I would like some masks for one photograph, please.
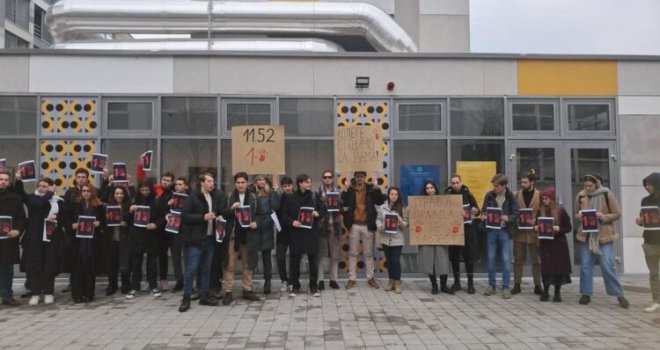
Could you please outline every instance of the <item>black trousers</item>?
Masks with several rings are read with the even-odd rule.
[[[182,247],[181,238],[179,234],[172,234],[171,236],[169,250],[170,248],[170,253],[172,257],[172,262],[175,278],[177,282],[179,281],[183,282],[182,257]]]
[[[168,251],[170,247],[171,239],[171,235],[166,232],[159,232],[157,240],[158,240],[158,268],[160,280],[167,280],[168,276],[168,268],[169,262]]]
[[[262,250],[261,252],[263,267],[263,272],[264,280],[269,281],[271,280],[272,276],[272,250]]]
[[[223,262],[225,258],[227,246],[220,243],[214,241],[213,253],[213,257],[211,265],[209,277],[210,279],[209,286],[210,290],[221,289],[222,285],[222,278],[224,269]],[[198,274],[198,280],[201,276]],[[233,249],[233,247],[229,247],[229,249]],[[199,280],[197,285],[199,288]],[[227,241],[225,244],[229,244]]]
[[[95,293],[95,280],[96,276],[95,267],[95,257],[94,255],[95,245],[92,239],[75,238],[73,244],[74,262],[70,277],[71,289],[71,294],[73,299],[87,298],[89,300],[93,300]]]
[[[135,251],[131,258],[132,274],[131,289],[139,291],[142,278],[142,268],[144,253],[143,251]],[[158,253],[146,253],[147,257],[146,263],[147,277],[147,281],[151,290],[157,288],[157,267]]]
[[[465,246],[449,246],[449,258],[451,263],[452,271],[455,276],[460,276],[460,267],[461,255],[463,258],[467,274],[470,275],[474,273],[474,263],[478,256],[477,249],[478,241],[477,243],[476,232],[473,225],[464,225],[465,241]]]
[[[291,283],[294,289],[300,289],[300,264],[302,255],[291,254],[291,267],[290,265],[291,272]],[[306,254],[309,264],[309,279],[310,281],[309,286],[311,290],[317,288],[318,273],[317,260],[317,254]]]
[[[57,272],[56,259],[57,261],[57,248],[55,238],[49,242],[35,241],[30,250],[30,255],[26,259],[26,273],[29,277],[30,283],[30,289],[34,296],[42,294],[50,295],[54,294],[54,283]]]
[[[287,274],[287,264],[286,260],[287,252],[290,246],[290,234],[287,232],[281,232],[277,234],[276,249],[276,259],[279,276],[281,281],[291,284],[289,278]],[[293,266],[291,260],[290,261],[290,265]]]

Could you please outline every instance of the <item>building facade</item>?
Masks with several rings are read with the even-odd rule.
[[[54,0],[0,0],[0,48],[13,49],[43,48],[47,48],[52,45],[53,41],[52,37],[46,25],[45,20],[46,13],[48,9],[54,2]]]

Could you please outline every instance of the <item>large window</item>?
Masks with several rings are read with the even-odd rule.
[[[52,37],[49,32],[45,21],[46,11],[35,4],[34,9],[34,34],[36,38],[38,38],[47,43],[52,43]]]
[[[272,103],[266,102],[225,102],[226,130],[231,131],[232,126],[247,125],[267,125],[271,124],[271,117]]]
[[[108,154],[110,163],[121,162],[126,164],[127,171],[131,178],[133,184],[137,184],[136,172],[139,156],[144,152],[148,150],[153,150],[155,155],[159,153],[156,147],[156,141],[148,139],[105,139],[103,142],[103,153]],[[146,177],[156,177],[157,175],[154,170],[158,168],[154,164],[152,167],[152,171],[147,173]],[[155,163],[159,162],[158,157],[154,157]]]
[[[398,131],[403,132],[413,131],[424,132],[437,132],[442,130],[442,119],[444,112],[444,104],[440,103],[402,103],[398,105]]]
[[[30,12],[29,14],[30,0],[6,0],[6,18],[27,31],[29,28],[29,20]]]
[[[162,135],[217,135],[217,98],[168,97],[163,97],[161,111]]]
[[[43,175],[40,171],[38,160],[35,159],[36,145],[34,139],[0,139],[0,158],[6,159],[6,169],[13,181],[14,174],[17,172],[18,163],[28,160],[33,160],[37,161],[36,167],[37,165],[38,176]],[[34,182],[25,182],[27,192],[34,190]]]
[[[294,179],[298,174],[307,173],[312,179],[315,190],[321,183],[322,172],[327,169],[334,169],[334,144],[332,140],[287,140],[285,146],[286,157],[285,160],[285,172]]]
[[[14,97],[0,96],[0,135],[36,135],[37,101],[35,97]]]
[[[109,101],[107,104],[107,130],[118,131],[144,131],[152,129],[153,111],[153,103],[150,101],[129,102],[117,101]]]
[[[450,100],[451,108],[451,132],[452,136],[500,136],[504,135],[504,121],[503,100],[500,98],[454,98]]]
[[[334,107],[333,100],[329,99],[296,99],[282,98],[279,102],[279,120],[281,125],[285,125],[285,136],[332,136],[334,131],[333,120]]]
[[[209,171],[217,176],[217,144],[216,140],[163,140],[161,145],[162,151],[162,159],[161,174],[167,172],[171,172],[177,176],[182,176],[188,178],[191,184],[197,181],[198,175],[204,171]]]
[[[495,161],[497,164],[497,173],[505,173],[504,152],[504,140],[451,140],[451,165],[452,173],[456,172],[456,161]]]
[[[512,126],[514,131],[553,131],[556,129],[555,124],[556,103],[550,102],[520,102],[516,101],[511,103]]]
[[[611,131],[611,104],[607,103],[573,103],[569,102],[567,108],[568,125],[570,131]]]

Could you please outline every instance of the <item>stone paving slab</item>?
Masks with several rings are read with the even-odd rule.
[[[277,291],[258,302],[237,301],[230,306],[208,307],[194,303],[187,313],[178,313],[181,294],[163,292],[163,297],[155,299],[147,294],[128,301],[121,295],[103,297],[104,286],[99,284],[97,301],[87,304],[72,304],[68,294],[56,293],[55,305],[30,307],[26,305],[16,308],[0,306],[0,344],[2,349],[138,349],[142,350],[173,349],[476,349],[660,349],[660,313],[646,314],[642,310],[651,303],[646,276],[623,276],[622,280],[631,306],[628,310],[620,309],[615,297],[606,296],[601,278],[595,278],[595,293],[589,306],[578,305],[578,279],[562,289],[563,303],[540,302],[532,290],[529,279],[524,281],[523,292],[506,301],[501,295],[486,297],[481,294],[486,284],[486,280],[477,280],[477,295],[468,295],[463,291],[453,295],[431,295],[428,281],[420,279],[404,279],[404,293],[399,295],[369,288],[364,281],[359,281],[356,289],[324,290],[320,299],[303,294],[293,298]],[[21,287],[15,286],[14,291],[22,291]],[[277,282],[272,289],[280,290]]]

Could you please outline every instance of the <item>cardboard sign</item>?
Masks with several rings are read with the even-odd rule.
[[[108,159],[108,155],[97,153],[93,153],[92,156],[91,165],[91,169],[90,169],[92,173],[103,173],[105,168],[106,168]]]
[[[220,218],[217,218],[215,222],[215,232],[216,242],[221,243],[222,243],[225,237],[226,229],[226,221]]]
[[[241,227],[245,228],[249,228],[251,221],[252,223],[251,216],[251,209],[249,205],[243,205],[236,209],[235,210],[235,215],[236,219]]]
[[[173,211],[181,212],[183,208],[184,203],[188,195],[184,193],[178,193],[174,192],[172,196],[172,204],[169,208]]]
[[[299,209],[299,213],[298,220],[300,223],[302,228],[311,229],[313,225],[313,213],[315,209],[314,207],[308,207],[304,206]]]
[[[145,227],[149,224],[150,218],[150,207],[148,206],[137,206],[137,208],[134,214],[134,221],[133,225],[136,227]]]
[[[12,217],[10,216],[0,216],[0,239],[7,239],[9,233],[12,229]]]
[[[518,218],[518,229],[523,230],[533,230],[534,228],[533,208],[521,208],[519,209]]]
[[[640,217],[642,218],[642,222],[645,230],[660,230],[660,208],[657,206],[643,206],[640,210]]]
[[[348,172],[359,171],[372,172],[383,171],[383,152],[382,154],[383,143],[380,126],[348,126],[346,127],[338,127],[335,131],[335,171],[340,172]]]
[[[152,150],[151,150],[144,152],[141,158],[142,162],[142,169],[145,171],[151,171],[153,152]]]
[[[503,217],[502,209],[497,207],[487,207],[486,214],[486,228],[495,229],[502,229],[502,215]]]
[[[538,229],[538,239],[554,240],[554,217],[537,217]]]
[[[181,224],[181,213],[177,211],[171,211],[167,216],[167,221],[165,229],[165,231],[172,233],[178,234],[180,232]]]
[[[127,176],[128,176],[125,163],[113,163],[113,173],[112,171],[113,178],[113,182],[118,183],[124,183],[128,182],[128,180]]]
[[[91,239],[93,238],[94,230],[94,221],[96,221],[96,217],[92,216],[82,216],[82,215],[78,217],[78,224],[76,232],[76,238]]]
[[[432,196],[409,196],[410,245],[464,245],[464,231],[463,220],[462,199],[462,195],[436,195]]]
[[[43,231],[42,240],[44,242],[51,242],[51,240],[54,234],[57,223],[57,221],[55,220],[51,220],[45,219],[44,222],[44,227]]]
[[[463,208],[463,222],[464,224],[468,224],[472,223],[472,213],[470,204],[464,204],[462,208]]]
[[[0,160],[0,172],[5,172],[6,170],[6,160],[7,159],[3,158],[1,159]]]
[[[278,125],[264,125],[262,126],[236,126],[232,127],[232,168],[233,172],[244,171],[250,174],[285,174],[285,157],[284,126]]]
[[[327,192],[326,195],[326,203],[327,211],[330,212],[339,212],[340,206],[340,193],[338,192]]]
[[[599,232],[599,221],[596,214],[597,213],[596,209],[589,209],[585,210],[579,210],[582,215],[581,226],[582,224],[582,232],[587,233],[595,233]]]
[[[384,223],[384,232],[388,234],[395,234],[398,232],[398,228],[399,222],[398,217],[399,217],[397,213],[387,213],[385,214]]]
[[[122,218],[122,214],[121,207],[119,206],[112,206],[108,205],[110,206],[106,206],[106,226],[109,227],[117,227],[121,225]]]
[[[28,160],[30,161],[26,161],[19,163],[18,168],[18,172],[20,173],[21,177],[21,181],[25,182],[29,182],[36,181],[36,173],[35,164],[34,160]]]

